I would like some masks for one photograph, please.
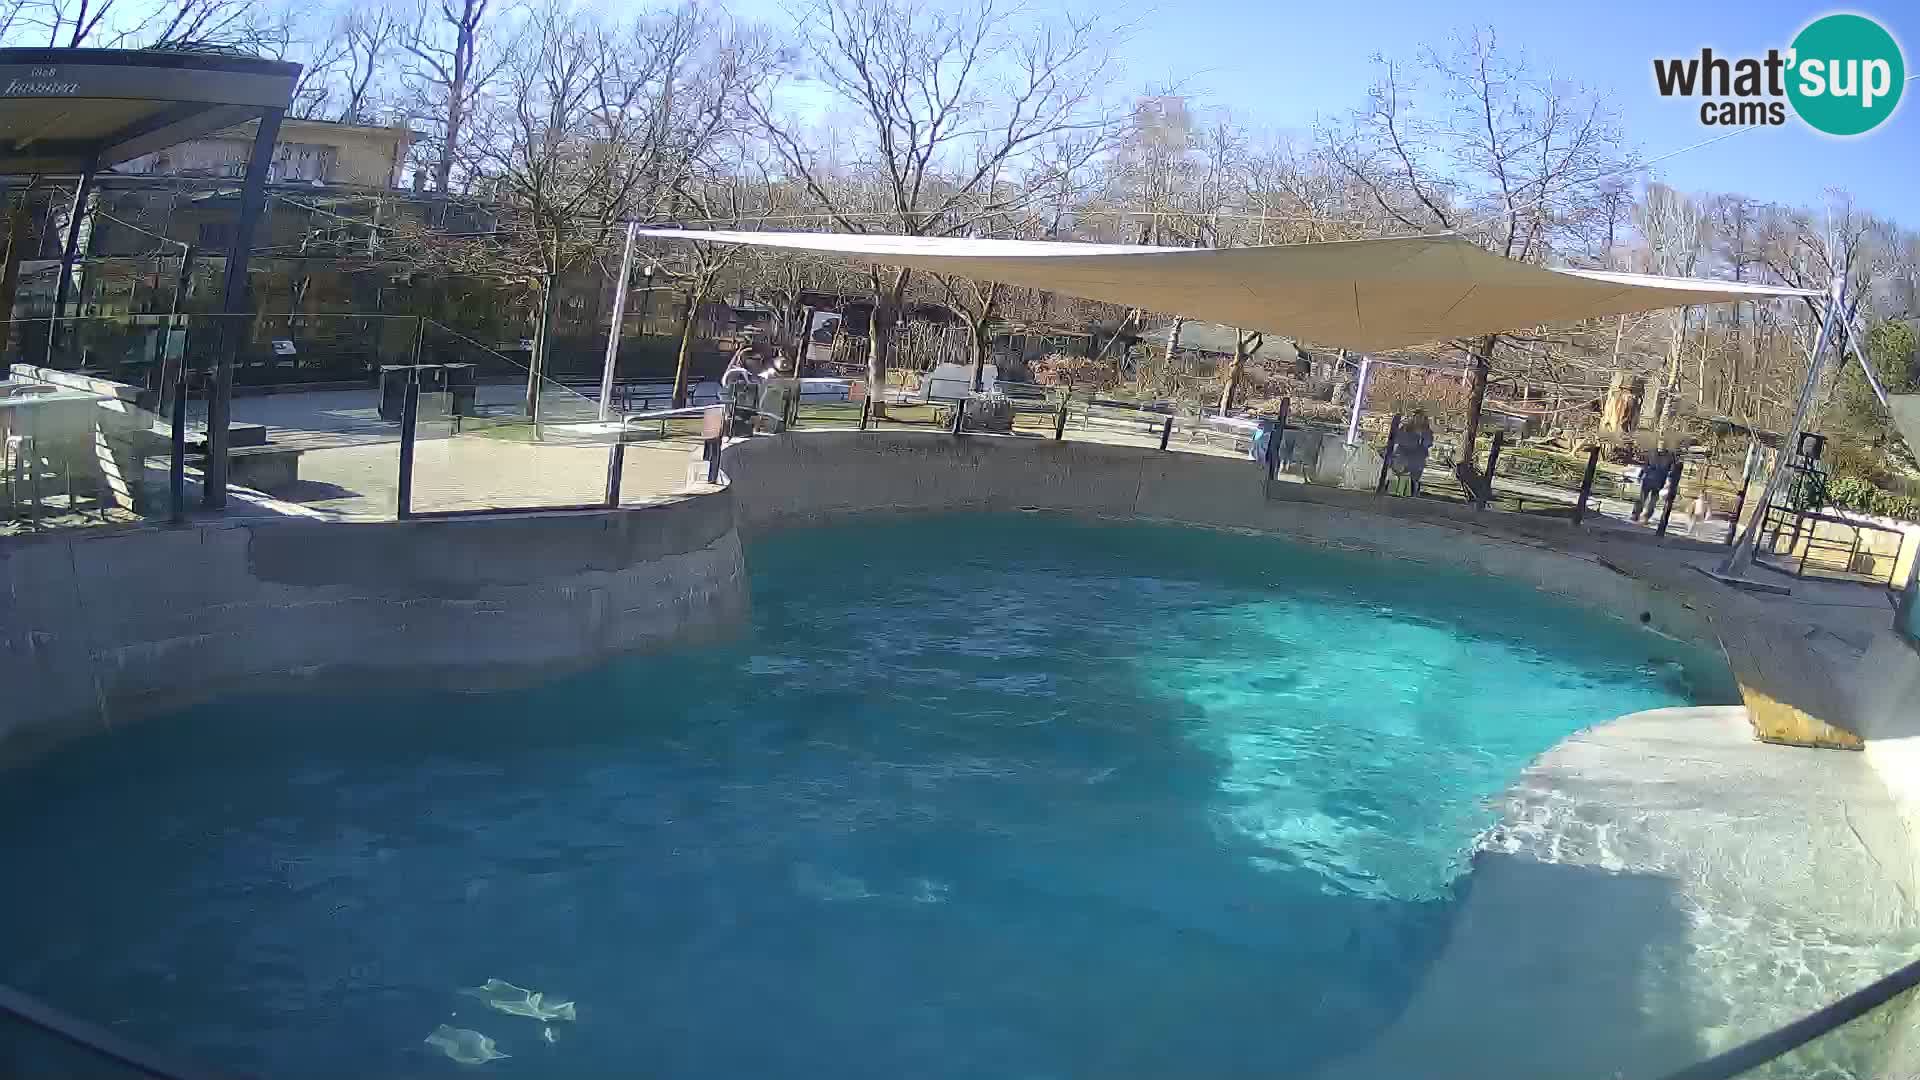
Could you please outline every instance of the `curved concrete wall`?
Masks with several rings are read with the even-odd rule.
[[[1498,574],[1622,618],[1641,619],[1669,635],[1705,644],[1717,641],[1711,626],[1680,593],[1624,574],[1598,558],[1567,550],[1570,529],[1563,523],[1517,521],[1505,514],[1499,534],[1486,529],[1487,516],[1467,507],[1396,499],[1393,514],[1380,513],[1372,495],[1280,481],[1265,496],[1261,467],[1253,461],[1099,444],[890,431],[882,432],[824,432],[744,441],[730,446],[722,459],[744,535],[751,536],[777,527],[864,514],[1035,509],[1271,533],[1295,540]],[[1522,530],[1536,529],[1540,543]]]
[[[0,755],[11,756],[56,738],[239,689],[319,676],[352,685],[443,677],[455,685],[481,686],[525,680],[625,651],[725,631],[747,608],[746,582],[731,493],[721,492],[646,508],[605,512],[373,523],[273,522],[55,535],[0,547],[0,681],[8,700],[0,710]]]

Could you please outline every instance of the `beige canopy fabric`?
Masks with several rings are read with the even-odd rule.
[[[644,236],[801,250],[1039,289],[1289,336],[1320,345],[1370,351],[1424,344],[1594,317],[1691,305],[1817,293],[1728,282],[1592,271],[1548,269],[1496,256],[1457,236],[1443,235],[1224,249],[1196,249],[1032,241],[868,235],[647,229]]]
[[[1920,449],[1920,395],[1891,395],[1889,401],[1890,408],[1897,429],[1912,448]]]

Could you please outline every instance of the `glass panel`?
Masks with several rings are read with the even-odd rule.
[[[168,321],[158,315],[106,318],[19,321],[5,324],[7,368],[0,380],[0,535],[123,524],[170,515],[169,479],[170,445],[168,424],[161,415],[163,389],[179,372],[181,334],[169,332]],[[198,499],[197,484],[189,483],[188,499]],[[47,347],[49,329],[54,330],[51,352]],[[189,382],[195,377],[187,358]]]
[[[188,348],[204,372],[211,365],[221,329],[233,328],[243,338],[236,353],[230,413],[229,511],[342,519],[390,519],[395,515],[398,469],[399,413],[379,400],[376,375],[381,367],[410,361],[418,319],[345,315],[261,315],[249,321],[245,316],[206,315],[190,318]],[[206,392],[212,381],[203,375],[195,385],[190,431],[195,446],[204,446]]]
[[[426,323],[419,367],[394,366],[382,371],[383,396],[400,396],[409,377],[420,380],[411,509],[419,513],[589,506],[605,503],[610,449],[623,425],[619,417],[599,420],[597,394],[547,378],[532,380],[525,360],[494,349],[439,324]]]

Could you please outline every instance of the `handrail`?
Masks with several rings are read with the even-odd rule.
[[[714,405],[703,405],[701,406],[687,406],[674,409],[658,410],[650,412],[624,414],[622,420],[623,425],[639,421],[652,421],[686,417],[703,416]]]
[[[1915,961],[1865,987],[1769,1033],[1665,1076],[1661,1080],[1729,1080],[1796,1049],[1857,1019],[1920,984],[1920,961]]]
[[[221,1080],[224,1075],[186,1066],[126,1040],[102,1027],[68,1015],[16,989],[0,984],[0,1015],[9,1016],[83,1051],[123,1066],[150,1080]]]

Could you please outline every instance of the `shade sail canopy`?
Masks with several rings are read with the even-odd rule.
[[[1029,287],[1293,337],[1326,346],[1376,351],[1610,315],[1691,305],[1817,293],[1728,282],[1538,267],[1494,255],[1457,236],[1447,235],[1224,249],[1193,249],[1008,240],[728,231],[641,230],[649,236],[799,250]]]
[[[1892,395],[1889,400],[1890,409],[1897,429],[1912,448],[1920,449],[1920,395]]]

